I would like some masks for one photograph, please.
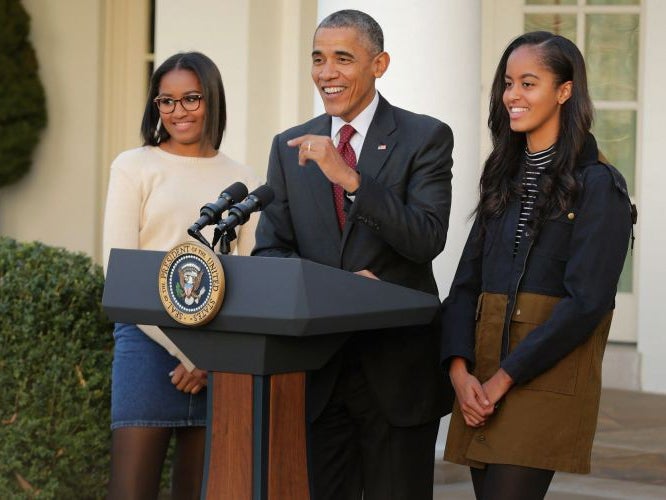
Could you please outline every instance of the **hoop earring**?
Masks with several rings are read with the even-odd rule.
[[[158,145],[161,141],[161,127],[162,123],[161,118],[161,116],[158,120],[155,130],[154,135],[154,139]]]

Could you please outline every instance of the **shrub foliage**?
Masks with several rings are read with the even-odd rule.
[[[0,0],[0,186],[11,184],[26,174],[31,165],[33,148],[37,145],[40,133],[46,123],[46,111],[44,90],[38,75],[38,65],[34,50],[28,38],[30,25],[30,19],[19,0]]]
[[[101,268],[93,263],[89,257],[35,243],[22,244],[0,236],[0,499],[37,498],[71,499],[103,498],[108,479],[110,436],[109,426],[110,370],[112,354],[112,328],[101,307],[103,280]]]

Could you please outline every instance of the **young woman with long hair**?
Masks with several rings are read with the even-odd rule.
[[[510,43],[500,60],[492,85],[489,121],[494,146],[483,168],[475,220],[442,312],[442,357],[457,395],[444,454],[447,460],[470,466],[477,499],[535,499],[544,497],[555,471],[589,473],[591,448],[596,426],[601,385],[601,363],[612,316],[617,285],[627,251],[633,216],[625,182],[620,173],[602,158],[590,130],[593,116],[583,57],[571,40],[546,32],[535,32],[522,35]]]

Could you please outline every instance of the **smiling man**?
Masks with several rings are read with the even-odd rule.
[[[391,58],[384,50],[382,28],[368,14],[347,9],[327,16],[315,31],[312,54],[312,76],[327,113],[275,136],[268,165],[268,183],[275,191],[275,200],[261,215],[253,255],[302,258],[437,295],[431,262],[445,246],[451,198],[452,134],[449,126],[429,116],[417,115],[390,105],[375,89],[375,80],[385,74]],[[438,365],[438,328],[424,326],[356,333],[325,367],[309,375],[308,397],[310,479],[312,500],[376,499],[432,499],[434,448],[440,416],[451,409],[450,388]]]

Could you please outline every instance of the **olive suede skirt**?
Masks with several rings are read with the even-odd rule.
[[[453,409],[444,458],[452,462],[483,469],[486,464],[508,464],[575,473],[589,473],[592,444],[596,428],[601,386],[601,365],[612,317],[611,310],[600,322],[586,341],[571,352],[550,369],[524,384],[512,387],[483,427],[477,428],[467,427],[457,402]],[[476,364],[473,373],[482,383],[490,378],[499,368],[502,337],[507,300],[507,295],[484,293],[480,298],[475,337]],[[510,349],[514,348],[540,324],[549,318],[560,298],[530,293],[519,293],[510,326]]]

